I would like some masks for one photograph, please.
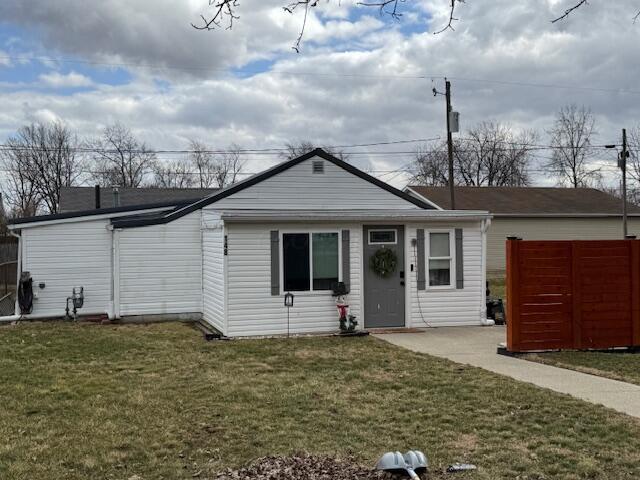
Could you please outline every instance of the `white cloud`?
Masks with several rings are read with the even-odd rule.
[[[639,90],[640,64],[636,59],[640,28],[629,20],[637,1],[592,2],[561,23],[553,24],[549,21],[567,2],[468,1],[458,4],[456,30],[434,35],[430,32],[447,22],[447,0],[414,0],[419,8],[411,11],[411,27],[420,23],[414,12],[427,11],[433,18],[421,17],[429,31],[402,35],[403,22],[384,22],[374,9],[350,22],[344,8],[334,15],[313,13],[301,55],[293,53],[290,48],[298,33],[301,18],[281,12],[282,0],[242,1],[241,17],[232,31],[196,32],[189,25],[206,6],[207,0],[176,1],[107,0],[99,3],[59,0],[34,11],[12,1],[0,4],[0,16],[42,35],[41,41],[55,54],[111,62],[182,66],[185,70],[159,70],[130,67],[135,77],[131,84],[118,86],[94,85],[94,89],[67,95],[30,91],[28,87],[1,94],[0,138],[34,117],[54,116],[70,123],[82,135],[95,135],[104,124],[120,119],[152,146],[165,149],[187,147],[187,138],[198,137],[219,148],[235,142],[247,148],[281,147],[287,141],[308,139],[322,146],[444,136],[444,99],[432,96],[431,87],[443,88],[443,79],[428,77],[446,75],[453,81],[453,105],[461,114],[463,130],[486,118],[508,123],[517,128],[536,128],[542,133],[551,126],[555,112],[567,102],[590,106],[597,118],[600,144],[615,142],[623,125],[629,128],[640,123],[640,96],[577,88],[583,86]],[[352,156],[358,166],[395,170],[411,160],[411,144],[378,149],[393,152],[385,156]],[[242,79],[218,71],[192,68],[210,65],[223,69],[240,66],[257,59],[274,60],[273,71]],[[249,166],[253,172],[278,160],[272,157],[254,157]],[[160,89],[152,82],[155,76],[169,79],[171,87]],[[396,78],[424,75],[428,78]],[[299,72],[294,75],[274,72]],[[536,87],[518,84],[548,85]]]
[[[2,50],[0,50],[0,67],[5,66],[9,66],[12,64],[10,59],[8,53]]]
[[[70,88],[91,86],[93,83],[89,77],[72,71],[66,74],[62,74],[58,72],[53,72],[40,75],[38,80],[47,86],[55,88]]]

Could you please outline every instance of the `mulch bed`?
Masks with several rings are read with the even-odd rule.
[[[340,460],[328,457],[302,454],[290,457],[282,457],[272,456],[260,458],[248,466],[237,470],[228,469],[217,474],[214,478],[218,480],[346,480],[394,480],[402,478],[385,472],[375,470],[370,467],[365,467],[349,460]]]

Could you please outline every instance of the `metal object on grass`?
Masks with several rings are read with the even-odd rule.
[[[382,470],[393,473],[404,473],[414,480],[419,480],[418,474],[427,471],[428,462],[424,454],[420,451],[414,450],[410,450],[404,454],[397,452],[387,452],[381,457],[376,466],[377,470]]]
[[[458,463],[451,465],[447,468],[447,472],[450,473],[460,472],[465,471],[476,470],[477,468],[476,466],[472,464],[462,463]]]

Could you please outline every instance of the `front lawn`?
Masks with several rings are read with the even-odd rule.
[[[563,368],[575,370],[582,372],[640,385],[640,354],[604,352],[570,351],[564,352],[555,352],[531,354],[522,355],[522,358]]]
[[[399,349],[373,338],[302,338],[205,343],[189,326],[178,324],[143,326],[105,326],[53,323],[0,328],[0,476],[3,480],[32,479],[204,479],[226,466],[238,466],[260,456],[305,451],[342,457],[352,455],[369,466],[386,450],[415,448],[424,450],[436,471],[457,460],[478,464],[476,473],[446,475],[458,479],[619,479],[640,477],[640,423],[630,417],[478,369]]]

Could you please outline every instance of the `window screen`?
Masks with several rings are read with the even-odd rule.
[[[293,234],[283,234],[282,248],[283,250],[283,287],[284,291],[304,291],[310,289],[309,242],[309,234],[291,233]]]
[[[450,233],[446,232],[437,232],[429,234],[429,257],[428,261],[429,281],[429,286],[451,286],[451,266],[452,260],[450,242]]]
[[[329,233],[312,233],[313,271],[313,290],[327,290],[331,289],[333,284],[338,282],[339,272],[338,232],[333,232]]]

